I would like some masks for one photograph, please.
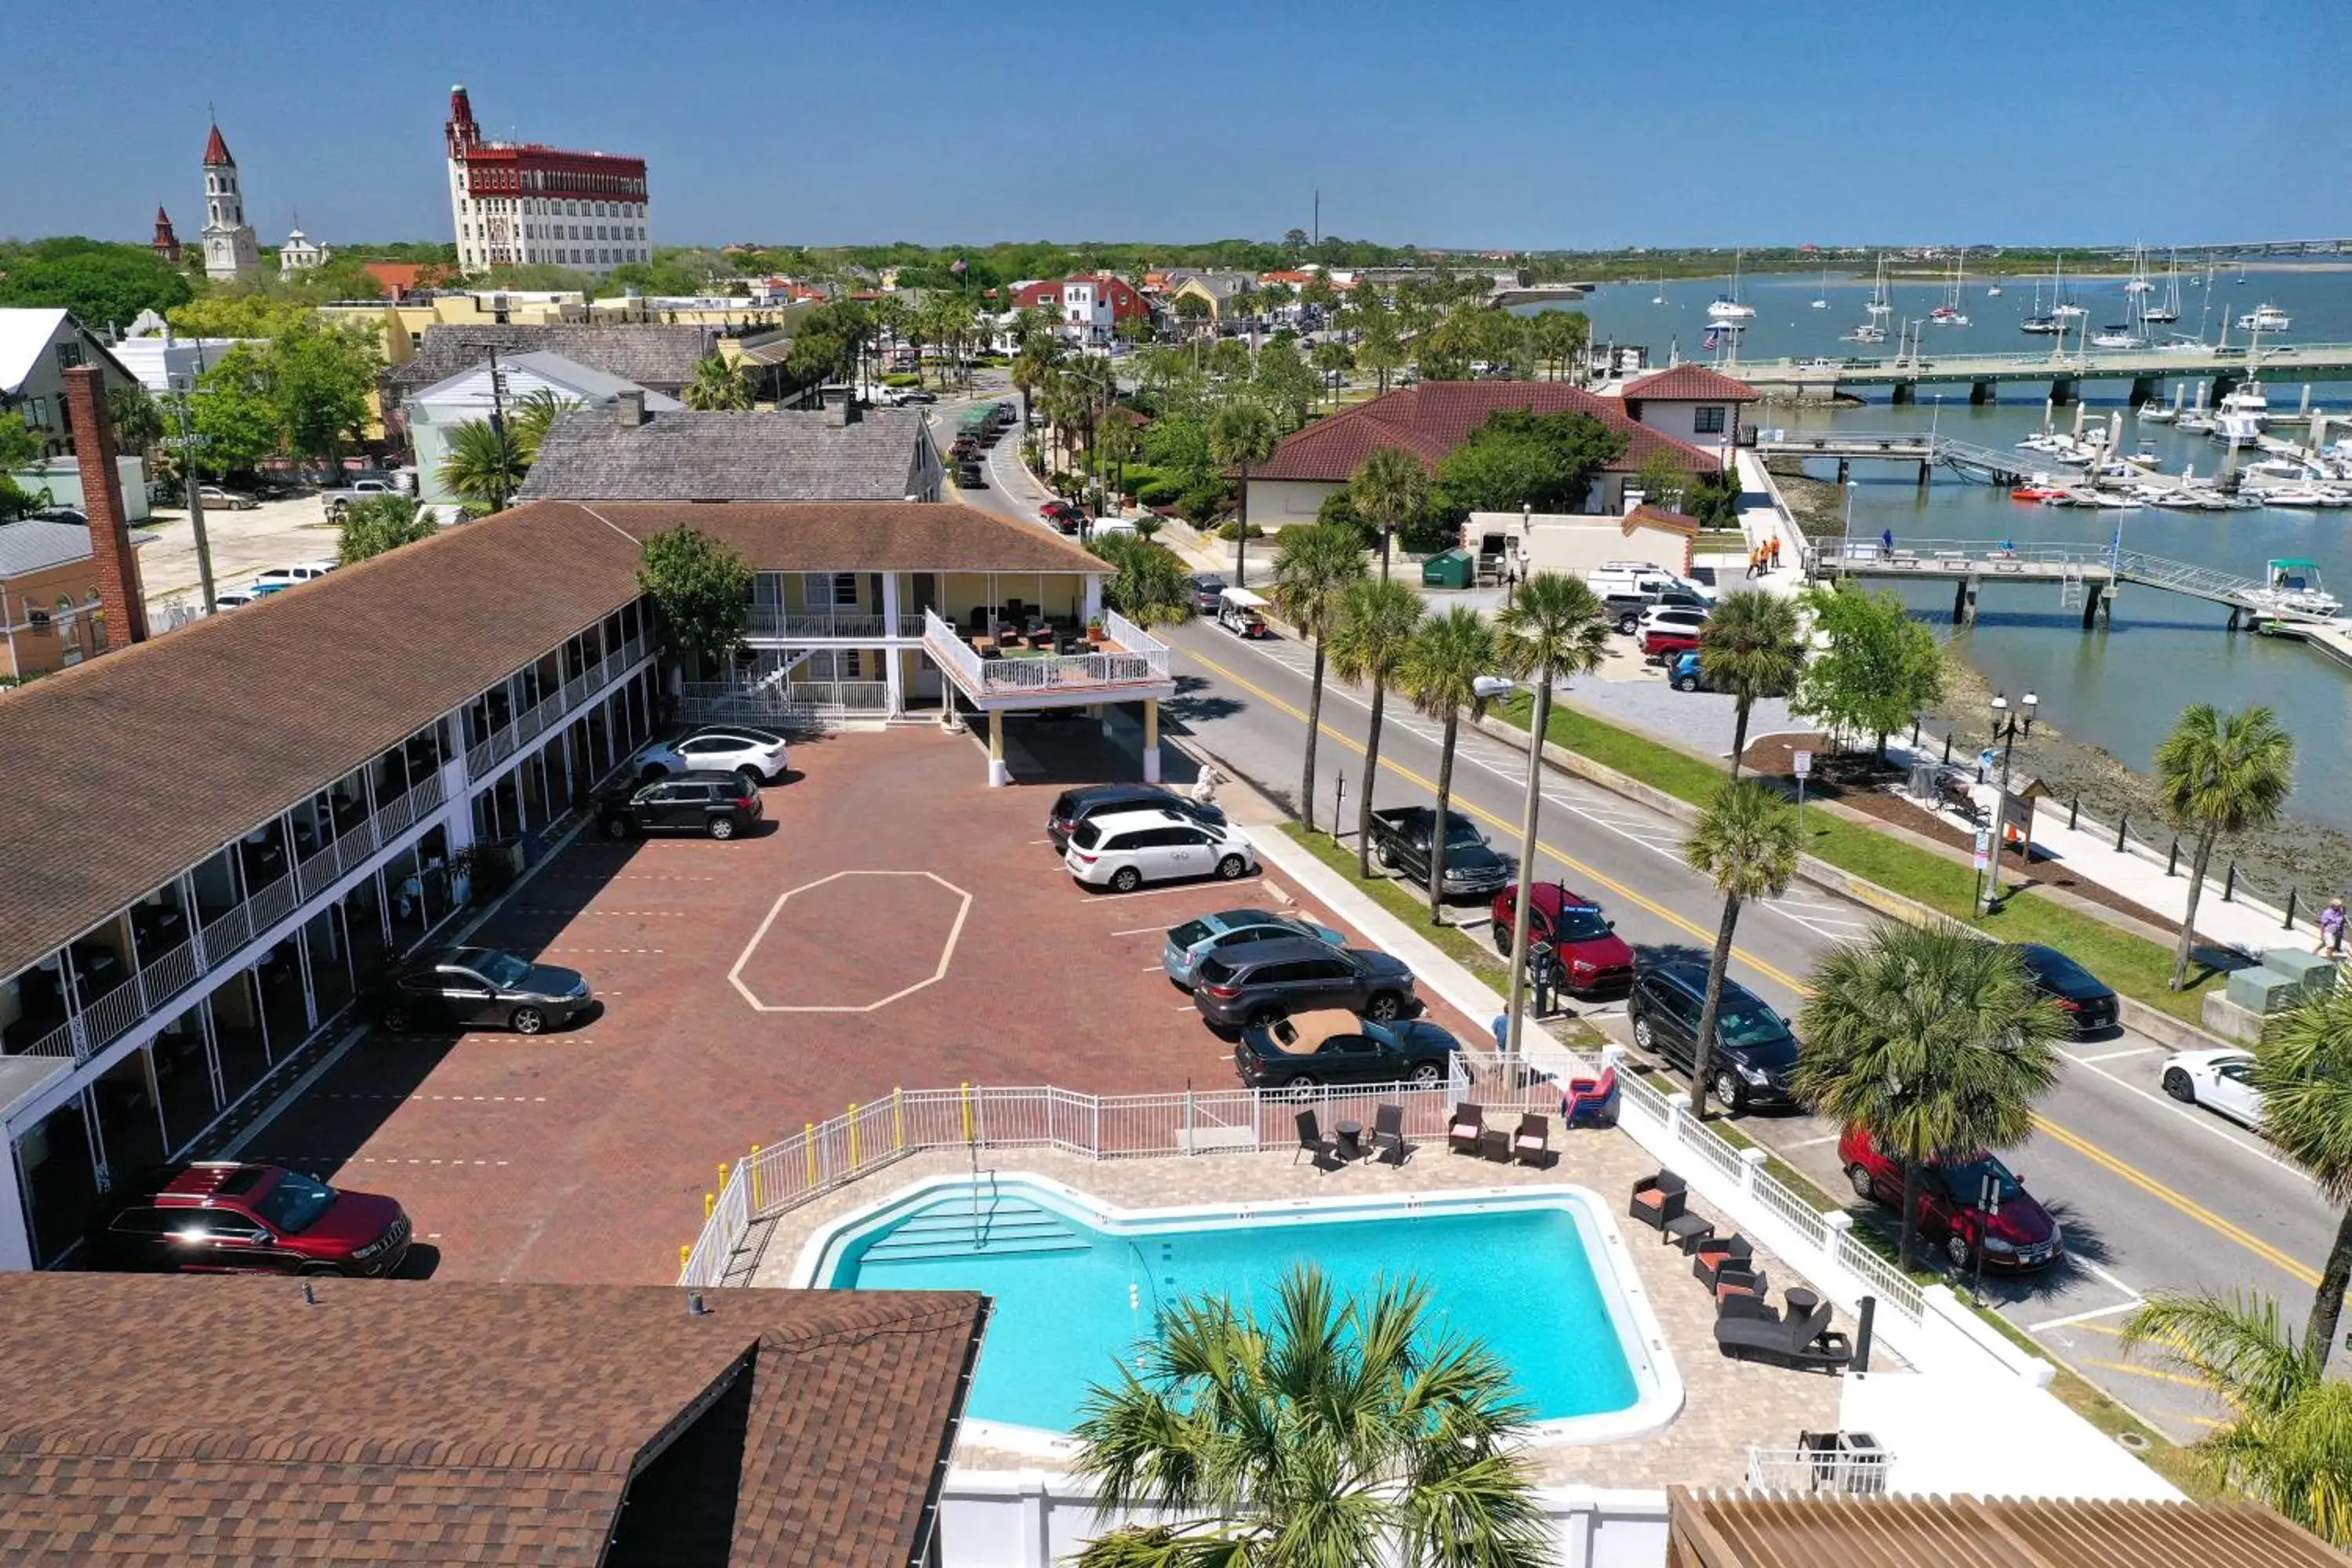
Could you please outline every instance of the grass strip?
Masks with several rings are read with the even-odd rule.
[[[1804,849],[1818,858],[2008,942],[2046,943],[2068,953],[2122,994],[2190,1024],[2201,1023],[2203,994],[2224,979],[2215,973],[2193,977],[2191,985],[2177,993],[2168,986],[2173,955],[2168,948],[2025,891],[2011,893],[1993,914],[1979,918],[1973,909],[1977,877],[1969,867],[1823,810],[1805,816]],[[1710,800],[1727,776],[1725,768],[1583,713],[1555,706],[1548,730],[1550,742],[1697,806]],[[1523,693],[1494,706],[1496,716],[1523,731],[1528,727],[1530,701]]]

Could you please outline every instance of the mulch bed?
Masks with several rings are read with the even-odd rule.
[[[1753,742],[1744,755],[1743,765],[1759,775],[1794,785],[1793,752],[1802,749],[1813,751],[1812,770],[1805,786],[1808,800],[1832,800],[1857,812],[1964,851],[1973,851],[1974,834],[1919,807],[1906,796],[1890,792],[1906,782],[1903,771],[1865,752],[1836,753],[1825,735],[1782,734]],[[2174,933],[2179,923],[2074,872],[2036,850],[2029,864],[2014,850],[2004,852],[2000,863],[2008,884],[2051,887]],[[2043,801],[2042,809],[2053,808],[2054,803]]]

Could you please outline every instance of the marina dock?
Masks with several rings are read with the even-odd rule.
[[[1973,404],[1993,403],[2000,385],[2022,382],[2047,383],[2051,402],[2063,406],[2075,402],[2084,381],[2130,382],[2133,405],[2153,400],[2165,379],[2210,380],[2213,403],[2250,379],[2266,382],[2352,380],[2352,344],[2284,344],[2251,350],[2194,346],[2080,351],[2064,354],[2032,350],[2013,353],[1933,354],[1740,360],[1720,367],[1758,389],[1823,397],[1875,387],[1891,388],[1895,403],[1911,403],[1922,384],[1967,385]]]

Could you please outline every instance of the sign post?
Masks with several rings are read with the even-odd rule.
[[[2000,1182],[1997,1172],[1988,1169],[1981,1177],[1978,1208],[1990,1220],[1999,1216],[2000,1205]],[[1976,1276],[1973,1294],[1976,1303],[1981,1307],[1983,1300],[1981,1289],[1986,1248],[1986,1233],[1980,1228],[1976,1244]]]
[[[1797,827],[1801,841],[1802,837],[1802,812],[1807,781],[1811,773],[1813,753],[1809,750],[1797,750],[1792,752],[1792,770],[1797,782]]]
[[[1989,858],[1992,841],[1991,831],[1988,828],[1979,828],[1975,836],[1973,850],[1973,864],[1976,879],[1976,887],[1971,900],[1980,908],[1983,902],[1982,878],[1990,863]]]

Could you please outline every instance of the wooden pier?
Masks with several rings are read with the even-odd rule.
[[[2337,617],[2289,607],[2262,581],[2142,552],[2090,545],[2047,543],[2008,548],[1980,540],[1899,541],[1891,550],[1878,539],[1827,538],[1811,544],[1805,567],[1810,577],[1948,581],[1955,585],[1954,621],[1960,626],[1974,622],[1982,588],[1990,582],[2056,585],[2063,606],[2080,609],[2084,630],[2111,616],[2115,595],[2125,584],[2135,584],[2205,600],[2228,609],[2230,629],[2243,627],[2303,637],[2352,667],[2352,642]]]
[[[1968,385],[1971,403],[1991,403],[2000,384],[2025,382],[2048,383],[2052,401],[2062,405],[2074,402],[2084,381],[2129,381],[2133,404],[2152,400],[2166,379],[2210,380],[2212,403],[2245,381],[2352,380],[2352,344],[2279,344],[2253,350],[2192,347],[1999,353],[1790,358],[1726,363],[1720,368],[1756,388],[1825,397],[1869,387],[1892,388],[1896,403],[1915,402],[1916,387],[1927,384]]]

